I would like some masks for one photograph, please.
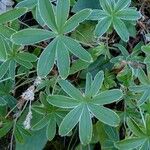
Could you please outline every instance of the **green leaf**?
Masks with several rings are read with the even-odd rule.
[[[83,108],[82,106],[79,106],[75,108],[67,114],[61,123],[59,129],[59,134],[63,136],[67,135],[75,126],[79,121],[80,117],[81,117]]]
[[[35,5],[36,7],[37,1],[38,0],[24,0],[20,2],[14,7],[22,7],[33,8]]]
[[[54,31],[57,31],[57,27],[56,23],[55,16],[52,4],[50,1],[51,0],[38,0],[38,5],[40,14],[43,20],[47,25],[48,27]]]
[[[17,127],[23,135],[27,136],[31,136],[31,135],[30,131],[29,131],[25,129],[23,129],[25,128],[21,126],[23,125],[17,125]]]
[[[48,95],[47,100],[51,105],[62,108],[73,108],[79,105],[80,104],[79,101],[76,100],[69,97],[64,96],[60,95],[51,95],[53,96],[49,96]]]
[[[38,76],[43,77],[47,76],[51,70],[54,64],[56,52],[57,39],[54,39],[44,50],[40,56],[38,61],[37,68],[37,72]]]
[[[86,81],[85,94],[86,95],[90,92],[92,83],[92,75],[89,73],[87,73],[86,76]]]
[[[47,142],[47,139],[45,133],[46,132],[44,127],[42,130],[36,131],[32,131],[32,136],[28,137],[29,136],[24,136],[24,140],[25,140],[23,144],[19,143],[16,141],[16,143],[15,150],[30,150],[28,149],[32,150],[36,149],[37,150],[42,150],[45,146]]]
[[[112,89],[114,90],[110,90],[102,92],[94,97],[93,99],[93,103],[97,104],[98,105],[103,105],[112,103],[117,101],[123,96],[122,91],[117,89]]]
[[[146,90],[141,97],[137,104],[139,106],[143,105],[149,98],[150,96],[150,88]]]
[[[51,141],[55,136],[56,132],[56,124],[55,119],[52,115],[50,119],[49,117],[49,121],[47,126],[46,133],[47,138]]]
[[[115,44],[114,47],[115,45],[118,49],[119,47],[119,49],[121,52],[123,56],[128,57],[129,55],[129,53],[126,49],[126,48],[119,44]]]
[[[72,9],[72,12],[76,12],[75,13],[86,8],[96,9],[100,8],[99,0],[94,0],[94,4],[93,1],[89,0],[78,0],[75,4]]]
[[[58,29],[61,29],[64,25],[67,20],[69,14],[70,6],[70,0],[59,0],[57,1],[56,10],[56,16]]]
[[[100,106],[91,104],[89,105],[88,106],[91,112],[96,118],[102,122],[111,126],[115,126],[115,127],[119,125],[120,120],[118,115],[113,111],[109,109],[102,106]],[[112,119],[109,119],[110,118]]]
[[[86,145],[90,143],[92,136],[92,130],[93,130],[91,117],[90,113],[86,105],[85,105],[83,109],[83,110],[79,123],[79,134],[80,140],[83,145]]]
[[[15,30],[4,25],[0,25],[0,34],[4,36],[5,38],[10,39],[11,35],[15,33],[16,31]]]
[[[12,127],[12,122],[5,122],[7,123],[3,123],[3,125],[0,129],[0,138],[6,135]]]
[[[89,9],[85,9],[81,11],[72,16],[65,24],[64,27],[64,32],[67,33],[68,33],[72,31],[82,22],[91,14],[91,10]]]
[[[139,68],[138,74],[138,78],[143,85],[147,85],[149,82],[149,80],[145,73],[143,69]]]
[[[28,62],[35,62],[37,59],[37,57],[33,54],[25,52],[21,53],[19,53],[17,54],[17,58]]]
[[[129,39],[129,33],[123,21],[122,22],[119,18],[115,17],[114,19],[113,17],[113,24],[114,28],[119,36],[120,36],[123,41],[127,42]]]
[[[69,51],[79,58],[84,61],[91,62],[92,62],[92,57],[79,43],[71,38],[66,36],[63,36],[62,41],[63,39],[64,44],[65,44]]]
[[[129,119],[128,117],[127,124],[128,126],[131,131],[137,136],[141,137],[145,136],[145,135],[136,122],[132,119]]]
[[[0,14],[0,24],[2,24],[16,19],[20,17],[27,12],[27,8],[15,8],[11,10],[4,13]]]
[[[38,123],[36,123],[32,128],[32,130],[39,130],[45,127],[48,123],[49,119],[51,116],[49,115],[44,116]]]
[[[147,90],[148,86],[142,85],[138,85],[140,86],[131,86],[130,85],[129,90],[132,91],[139,93],[144,91]]]
[[[0,35],[0,61],[5,61],[6,59],[6,50],[5,43],[2,37]]]
[[[131,4],[131,0],[118,0],[115,6],[115,11],[117,11],[121,10],[125,8]]]
[[[142,50],[146,55],[150,55],[150,45],[149,44],[147,45],[142,46]]]
[[[60,38],[57,43],[56,54],[57,64],[60,76],[64,79],[66,79],[69,74],[70,68],[70,61],[69,52],[65,45],[64,44],[61,40],[61,38]]]
[[[150,115],[148,113],[146,116],[146,131],[147,135],[150,135]]]
[[[33,66],[32,63],[25,61],[22,60],[17,58],[17,56],[15,59],[17,63],[21,65],[22,66],[23,66],[28,69],[32,69]]]
[[[15,60],[11,60],[9,64],[9,74],[12,80],[13,79],[14,81],[15,77],[15,75],[16,71],[15,73],[16,69],[16,64]]]
[[[0,106],[4,106],[8,103],[5,101],[5,98],[1,96],[0,99]]]
[[[72,64],[71,66],[69,75],[72,75],[78,72],[87,68],[89,68],[87,67],[91,64],[82,60],[78,59],[79,60],[75,60]]]
[[[105,11],[99,9],[95,9],[93,10],[92,11],[92,12],[87,19],[90,20],[101,20],[108,16]]]
[[[0,79],[4,77],[3,76],[7,73],[9,67],[9,63],[11,62],[8,61],[3,62],[0,66]]]
[[[92,82],[90,90],[88,95],[95,96],[99,91],[99,90],[101,87],[103,83],[104,77],[104,72],[103,71],[99,71],[96,75],[93,82]]]
[[[125,8],[127,9],[124,9],[120,11],[118,11],[116,15],[117,15],[117,17],[121,18],[119,19],[128,20],[134,20],[132,21],[136,20],[135,21],[139,19],[141,16],[141,14],[135,10],[130,8]]]
[[[144,144],[145,141],[146,143],[146,139],[142,138],[132,138],[130,139],[126,139],[119,142],[115,143],[115,147],[122,150],[132,150],[139,147],[140,146]]]
[[[23,134],[22,133],[16,125],[14,135],[17,142],[22,143],[24,142]]]
[[[100,5],[104,11],[107,11],[105,12],[109,14],[110,13],[112,8],[111,9],[111,4],[109,0],[99,0],[100,4]]]
[[[96,24],[95,35],[101,37],[106,31],[107,33],[107,31],[111,25],[111,21],[112,22],[110,17],[106,17],[104,18],[98,22],[97,26]]]
[[[61,87],[67,94],[73,98],[78,100],[82,100],[83,98],[83,97],[80,91],[76,88],[69,82],[65,80],[59,80],[58,82]]]
[[[44,41],[51,38],[53,38],[57,35],[55,33],[50,31],[41,29],[40,29],[29,28],[22,30],[14,34],[13,34],[11,38],[13,42],[16,42],[14,43],[21,45],[19,44],[27,45],[34,44],[39,42]]]
[[[37,22],[43,27],[46,25],[42,18],[40,14],[39,9],[38,7],[35,7],[34,11],[35,9],[34,14],[34,16]],[[33,11],[32,10],[32,12],[33,12]]]

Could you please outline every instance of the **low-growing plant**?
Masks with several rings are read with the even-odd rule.
[[[150,14],[148,1],[122,0],[97,0],[93,1],[89,0],[16,0],[14,7],[10,10],[4,9],[0,15],[0,149],[32,150],[52,149],[61,150],[66,149],[71,150],[88,149],[92,150],[96,149],[109,150],[149,150],[150,120],[150,93],[150,40],[149,19]],[[4,7],[4,1],[0,1],[0,10],[2,3]]]
[[[128,30],[125,24],[130,21],[132,23],[133,21],[137,21],[141,16],[139,12],[136,11],[136,8],[130,8],[129,5],[131,4],[131,0],[117,0],[119,1],[111,0],[105,0],[107,1],[100,0],[100,5],[102,8],[102,10],[95,9],[92,13],[89,18],[91,20],[99,20],[99,21],[96,27],[95,31],[95,35],[101,37],[104,33],[108,31],[109,28],[113,27],[117,33],[121,38],[123,41],[127,42],[129,39],[129,35],[130,35]]]

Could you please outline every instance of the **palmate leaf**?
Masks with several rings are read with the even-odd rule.
[[[2,24],[16,19],[20,17],[27,12],[27,8],[13,8],[15,9],[6,12],[0,15],[0,24]]]
[[[93,99],[93,103],[100,105],[103,105],[115,102],[119,100],[123,95],[122,96],[121,90],[115,89],[111,90],[110,90],[102,92],[94,97]],[[113,100],[112,98],[113,96]]]
[[[147,113],[145,121],[145,125],[141,126],[138,125],[133,119],[129,119],[127,120],[127,124],[129,128],[133,133],[136,137],[133,136],[123,140],[115,143],[116,148],[125,150],[127,149],[131,149],[131,150],[135,148],[143,150],[144,149],[149,149],[149,138],[150,132],[149,133],[150,129],[149,131],[150,127],[149,129],[150,125],[149,127],[150,120],[150,117]]]
[[[123,21],[120,21],[122,20],[116,17],[114,18],[113,19],[113,24],[114,28],[119,36],[121,37],[121,39],[127,42],[129,39],[129,34],[128,30]]]
[[[39,130],[45,127],[48,123],[49,119],[51,116],[52,115],[47,115],[45,116],[37,123],[32,127],[32,130]]]
[[[135,135],[141,137],[145,137],[145,134],[136,122],[132,119],[129,119],[128,117],[127,124],[130,129],[134,134]]]
[[[0,36],[0,44],[1,42],[0,47],[0,61],[5,61],[6,59],[6,54],[7,56],[6,52],[6,48],[4,39]]]
[[[90,54],[79,44],[79,42],[71,38],[66,36],[65,34],[72,31],[73,30],[90,15],[91,11],[90,9],[86,9],[81,11],[74,15],[69,19],[67,21],[67,19],[69,15],[70,4],[69,0],[64,1],[58,0],[55,8],[50,0],[43,0],[45,1],[38,0],[38,8],[41,16],[43,20],[46,24],[52,31],[45,30],[39,29],[31,29],[33,28],[25,29],[20,31],[15,34],[13,34],[11,38],[14,43],[19,44],[28,45],[33,44],[49,39],[54,38],[44,50],[41,55],[38,61],[37,68],[37,72],[38,76],[43,77],[47,76],[52,69],[56,59],[56,65],[57,65],[60,76],[64,79],[69,75],[70,69],[70,63],[69,52],[73,53],[76,56],[80,59],[84,61],[86,61],[90,63],[92,62],[92,58]]]
[[[103,83],[104,78],[104,74],[103,71],[101,71],[97,73],[90,87],[90,89],[88,93],[87,92],[87,96],[92,96],[92,97],[96,95],[98,95],[96,94],[100,91],[99,90],[101,87]]]
[[[97,36],[101,36],[108,30],[111,25],[112,22],[110,17],[106,17],[101,20],[99,22],[96,27],[95,32],[96,37]]]
[[[88,89],[85,89],[86,94],[81,92],[77,89],[70,83],[68,81],[62,80],[62,79],[58,82],[61,87],[70,97],[68,97],[61,95],[51,95],[47,97],[47,100],[51,105],[62,108],[68,108],[70,111],[64,118],[60,125],[59,130],[59,134],[63,136],[67,135],[75,126],[78,122],[79,124],[79,135],[81,143],[85,145],[89,143],[91,141],[92,133],[92,117],[94,116],[99,120],[106,124],[110,125],[111,126],[116,126],[119,124],[120,120],[118,115],[113,111],[103,106],[105,104],[109,104],[113,102],[118,101],[122,96],[122,91],[120,90],[110,90],[98,93],[98,92],[102,85],[104,73],[101,71],[97,73],[93,81],[91,74],[87,74],[86,80],[86,88]],[[89,92],[92,91],[92,93]],[[90,95],[87,94],[90,93]]]
[[[131,4],[131,0],[118,0],[118,1],[115,5],[115,11],[118,11],[123,9],[127,7]]]
[[[72,9],[72,12],[76,12],[75,13],[86,8],[96,9],[100,8],[99,1],[100,0],[95,0],[93,4],[93,1],[89,0],[78,0],[75,4]]]
[[[55,137],[56,131],[56,125],[55,116],[51,116],[51,118],[49,118],[49,121],[46,129],[46,133],[47,139],[51,140],[50,141]]]
[[[130,8],[125,8],[127,9],[124,9],[120,11],[117,12],[117,17],[118,17],[123,20],[131,20],[135,21],[139,19],[141,16],[141,14],[135,10]]]
[[[63,36],[62,40],[70,52],[72,53],[79,58],[84,61],[91,62],[93,61],[92,57],[79,43],[75,40],[69,37],[65,36]]]
[[[3,35],[6,39],[10,39],[11,35],[15,33],[16,31],[13,29],[5,25],[0,25],[0,35]]]
[[[32,8],[37,4],[37,0],[24,0],[20,2],[15,6],[18,7],[23,7]]]
[[[40,14],[43,20],[51,30],[56,31],[57,31],[57,28],[55,16],[52,4],[50,1],[51,0],[41,0],[43,1],[39,0],[38,1],[38,5]]]
[[[6,135],[12,127],[13,126],[12,122],[8,121],[10,122],[6,121],[8,122],[3,123],[3,127],[1,128],[0,129],[0,138]]]
[[[48,103],[47,99],[46,98],[46,94],[42,92],[40,94],[40,99],[41,105],[37,104],[39,105],[33,105],[32,109],[37,113],[43,116],[44,117],[40,118],[40,120],[38,119],[36,123],[34,123],[33,127],[32,125],[32,130],[38,130],[44,128],[46,129],[46,136],[48,140],[52,140],[55,136],[56,135],[57,125],[60,126],[60,123],[64,117],[67,113],[67,111],[63,109],[61,109],[57,107],[55,107]]]
[[[105,18],[106,16],[107,18],[107,13],[106,15],[105,11],[99,9],[95,9],[93,10],[92,11],[92,12],[87,19],[90,20],[100,20]]]
[[[70,61],[69,52],[64,43],[63,43],[61,38],[60,38],[57,43],[56,52],[56,56],[57,64],[60,76],[64,79],[67,78],[68,75],[70,71]]]
[[[141,93],[141,96],[137,103],[138,106],[140,106],[144,104],[150,97],[150,87],[149,85],[150,81],[146,74],[145,73],[142,69],[139,69],[139,76],[138,74],[139,81],[142,83],[139,85],[131,86],[130,85],[129,90],[134,92],[137,93]]]
[[[47,30],[39,29],[31,28],[27,28],[29,29],[25,29],[18,32],[12,35],[12,37],[11,37],[13,42],[15,42],[17,44],[22,45],[20,44],[27,45],[34,44],[48,39],[53,38],[57,35],[53,32]]]
[[[85,95],[89,95],[87,94],[90,93],[92,83],[93,79],[92,81],[92,75],[89,73],[87,73],[86,78],[86,84],[85,91]]]
[[[82,100],[83,98],[81,92],[76,88],[69,82],[65,80],[61,80],[61,78],[58,82],[62,89],[71,97],[78,100]]]
[[[115,126],[114,127],[118,126],[118,125],[120,121],[120,119],[118,115],[113,111],[102,106],[95,105],[91,104],[88,105],[88,106],[90,110],[91,113],[98,119],[102,122],[111,126]],[[112,119],[107,119],[110,118]]]
[[[6,74],[10,77],[9,78],[13,79],[15,78],[16,68],[18,64],[28,69],[32,69],[33,65],[32,66],[32,62],[35,62],[37,59],[37,57],[33,54],[26,52],[21,51],[23,52],[18,51],[18,48],[20,51],[21,47],[19,46],[11,44],[13,45],[6,45],[10,43],[9,42],[7,39],[5,42],[5,48],[7,51],[8,52],[4,55],[7,55],[6,60],[3,60],[0,66],[1,71],[0,74],[0,78],[4,77],[5,74],[8,73]]]
[[[79,105],[80,104],[79,101],[75,100],[77,99],[72,99],[72,98],[60,95],[51,95],[53,96],[48,96],[48,102],[54,106],[62,108],[73,108]]]
[[[54,39],[51,43],[52,44],[50,44],[45,48],[40,57],[37,65],[37,73],[40,77],[44,77],[49,73],[52,68],[54,64],[56,52],[57,40],[58,39]]]
[[[37,59],[37,57],[33,54],[25,52],[21,53],[18,53],[16,57],[19,59],[29,62],[35,62]]]
[[[5,99],[6,98],[1,96],[0,99],[0,106],[5,106],[7,103]]]
[[[132,138],[130,139],[126,139],[119,142],[115,143],[115,147],[122,150],[128,150],[126,149],[131,150],[132,150],[139,147],[143,145],[144,142],[145,144],[146,140],[145,138]]]
[[[83,10],[82,10],[74,15],[70,18],[68,19],[64,26],[64,33],[68,33],[74,30],[79,24],[80,23],[84,21],[91,13],[91,10],[89,9],[85,9]]]
[[[56,20],[58,28],[58,29],[63,30],[61,29],[67,20],[68,18],[70,7],[70,0],[59,0],[57,1],[56,10]]]
[[[3,62],[0,66],[0,79],[4,77],[4,76],[7,72],[9,68],[9,65],[10,61],[7,61]]]
[[[100,4],[100,5],[104,11],[108,13],[109,14],[110,13],[112,9],[110,0],[104,0],[106,1],[102,0],[99,0]]]
[[[140,106],[143,105],[150,97],[150,87],[148,86],[140,85],[142,86],[130,86],[129,88],[130,90],[135,92],[136,93],[143,93],[141,97],[140,98],[137,103],[139,107]]]
[[[64,136],[68,134],[75,126],[79,121],[80,118],[82,114],[83,109],[82,106],[79,106],[69,112],[66,116],[61,123],[60,127],[59,128],[59,134]]]
[[[15,60],[16,62],[22,66],[23,66],[28,69],[32,69],[33,66],[32,63],[28,62],[29,61],[24,61],[20,59],[19,60],[16,56]]]
[[[101,37],[103,34],[107,32],[110,26],[114,28],[117,33],[121,38],[123,41],[127,42],[129,39],[129,32],[125,24],[124,20],[129,22],[136,21],[141,17],[141,14],[136,9],[128,7],[130,6],[131,0],[117,0],[119,1],[111,0],[99,0],[100,4],[102,8],[102,10],[93,10],[93,11],[89,17],[89,20],[97,20],[99,21],[95,29],[95,34],[97,37]]]
[[[17,64],[15,60],[11,60],[9,66],[9,75],[13,81],[15,78],[16,68],[16,64]]]
[[[82,144],[83,142],[85,146],[86,145],[89,143],[90,143],[92,136],[93,129],[92,124],[91,115],[89,111],[87,106],[85,105],[83,108],[82,114],[80,119],[79,122],[79,136]]]

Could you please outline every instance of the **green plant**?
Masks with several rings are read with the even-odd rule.
[[[123,149],[132,149],[137,148],[144,149],[149,147],[149,133],[150,135],[149,131],[150,129],[149,125],[150,121],[150,117],[148,114],[146,117],[146,122],[143,127],[142,125],[141,127],[132,119],[128,119],[128,122],[127,123],[130,129],[133,133],[135,137],[131,137],[116,143],[115,144],[117,148],[125,150]]]
[[[120,51],[121,53],[122,54],[118,56],[111,59],[112,64],[113,63],[118,67],[120,67],[120,63],[121,64],[123,68],[123,72],[125,69],[126,73],[132,72],[132,77],[137,76],[138,78],[139,70],[139,69],[143,67],[142,62],[143,64],[143,58],[140,56],[141,52],[141,47],[142,43],[140,43],[134,47],[132,51],[132,53],[129,53],[126,49],[126,48],[119,44],[116,44],[113,46],[117,47]]]
[[[9,72],[9,76],[13,79],[15,78],[15,72],[17,65],[18,64],[19,64],[24,67],[28,69],[32,69],[33,67],[32,62],[34,62],[38,59],[37,58],[35,55],[25,52],[20,52],[22,48],[22,47],[14,45],[8,41],[5,41],[2,37],[0,38],[1,44],[1,54],[0,54],[1,56],[0,61],[1,59],[2,63],[0,66],[1,71],[0,75],[0,79],[8,72]]]
[[[47,25],[52,31],[50,31],[39,29],[25,29],[16,33],[12,36],[12,40],[17,44],[32,44],[52,38],[54,38],[52,42],[48,45],[42,53],[39,59],[37,68],[38,70],[38,75],[41,77],[45,77],[51,70],[55,62],[56,59],[59,72],[61,77],[65,79],[68,76],[69,72],[70,64],[69,51],[81,59],[85,61],[91,62],[92,58],[88,52],[83,48],[81,46],[78,42],[67,36],[65,35],[75,29],[78,25],[78,24],[82,22],[90,15],[91,11],[92,10],[86,9],[79,12],[73,16],[68,20],[67,20],[69,13],[69,0],[65,1],[58,1],[58,3],[56,7],[56,12],[55,12],[53,7],[49,0],[44,0],[46,1],[39,1],[38,4],[40,14],[42,18]],[[48,64],[46,60],[50,60],[48,62]],[[62,13],[63,11],[63,17],[62,15],[61,17]]]
[[[148,1],[124,0],[97,0],[93,1],[89,0],[17,0],[12,9],[0,14],[0,149],[21,150],[40,150],[44,149],[65,150],[93,149],[101,150],[149,150],[150,120],[150,53],[150,34],[149,24],[150,14]],[[0,3],[0,9],[6,1],[2,0]]]
[[[116,3],[115,0],[109,0],[103,1],[105,0],[99,0],[100,4],[100,5],[102,8],[102,10],[94,9],[89,18],[91,20],[99,20],[99,22],[96,27],[95,31],[95,35],[99,37],[101,37],[104,33],[108,31],[109,28],[113,27],[117,33],[121,38],[123,41],[127,42],[129,39],[129,33],[127,28],[125,24],[127,21],[134,22],[132,21],[137,21],[141,16],[139,12],[137,12],[135,8],[130,8],[129,6],[131,2],[131,0],[118,0]]]
[[[72,109],[66,116],[63,120],[60,126],[59,131],[60,135],[66,136],[75,126],[79,121],[79,136],[82,144],[86,145],[87,144],[91,141],[92,135],[92,117],[94,116],[101,121],[111,126],[117,126],[119,123],[119,118],[117,114],[109,109],[103,107],[103,105],[112,103],[117,101],[122,97],[122,93],[121,90],[115,89],[102,92],[99,93],[99,89],[101,88],[104,78],[103,72],[101,70],[95,77],[93,81],[91,74],[88,74],[86,78],[86,84],[85,93],[82,94],[80,91],[73,86],[67,81],[63,80],[59,80],[59,84],[62,88],[70,97],[68,97],[61,95],[56,95],[48,96],[48,102],[53,105],[57,107],[64,108],[70,108]]]

